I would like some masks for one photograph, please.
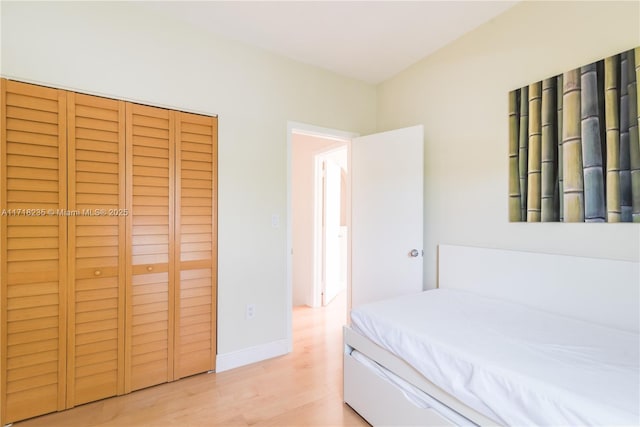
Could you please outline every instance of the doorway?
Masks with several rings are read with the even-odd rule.
[[[349,227],[347,223],[347,210],[348,206],[347,183],[349,178],[347,142],[338,147],[319,152],[315,156],[314,211],[314,270],[315,274],[313,288],[314,302],[320,301],[321,306],[327,306],[340,294],[346,291],[348,274],[347,257],[347,250],[349,234]]]
[[[294,132],[292,139],[292,260],[292,306],[306,305],[312,307],[318,307],[329,304],[340,291],[346,291],[348,226],[347,222],[348,152],[347,148],[348,140],[340,140],[324,136]]]
[[[304,124],[290,122],[288,132],[288,219],[287,223],[288,257],[287,272],[290,308],[304,306],[320,309],[331,305],[330,312],[346,318],[349,297],[350,201],[350,179],[349,172],[350,140],[357,135],[330,129],[326,129]],[[292,331],[292,317],[288,313],[288,331]]]

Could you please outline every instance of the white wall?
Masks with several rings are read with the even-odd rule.
[[[218,352],[225,354],[283,340],[287,337],[287,312],[291,310],[286,295],[286,148],[288,120],[362,133],[375,131],[375,87],[220,38],[122,2],[2,2],[1,75],[5,77],[174,108],[219,115],[219,297]],[[250,321],[243,319],[246,303],[256,303],[256,318]],[[271,228],[271,214],[280,215],[280,228]]]
[[[484,246],[630,260],[640,258],[640,224],[528,224],[508,222],[508,91],[640,45],[640,2],[535,2],[525,1],[379,86],[378,95],[378,131],[423,123],[425,131],[425,287],[432,288],[436,283],[436,244],[443,243]]]

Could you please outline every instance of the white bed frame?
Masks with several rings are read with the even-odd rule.
[[[509,301],[546,311],[603,325],[636,332],[640,331],[640,262],[590,258],[449,245],[439,245],[438,258],[438,286],[442,288],[462,290]],[[453,424],[433,409],[418,408],[406,399],[399,389],[379,377],[351,356],[351,352],[355,349],[478,425],[498,425],[495,421],[484,416],[433,384],[403,360],[346,326],[344,330],[344,401],[374,426],[440,426]]]

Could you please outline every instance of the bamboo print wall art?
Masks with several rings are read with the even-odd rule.
[[[509,219],[513,222],[640,222],[640,98],[637,93],[640,79],[640,47],[627,51],[509,92]]]

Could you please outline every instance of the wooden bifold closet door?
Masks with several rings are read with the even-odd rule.
[[[67,218],[56,214],[67,207],[66,152],[66,99],[63,91],[2,80],[2,143],[0,147],[0,233],[2,237],[0,241],[0,339],[2,343],[0,350],[0,402],[3,420],[17,420],[65,408],[67,276]]]
[[[175,232],[176,252],[176,350],[175,377],[179,378],[205,371],[215,369],[216,342],[215,337],[215,314],[216,300],[215,285],[217,266],[217,221],[215,216],[217,211],[217,176],[216,172],[217,158],[217,118],[177,112],[176,135],[176,228]]]
[[[125,102],[68,92],[67,97],[68,115],[68,217],[69,243],[68,296],[69,306],[67,360],[68,371],[67,384],[67,407],[124,393],[124,324],[125,271],[126,261],[125,246]]]
[[[164,109],[127,103],[127,111],[128,201],[128,245],[131,249],[130,261],[127,266],[127,337],[126,390],[130,391],[173,380],[174,320],[174,245],[173,241],[174,225],[174,113]]]
[[[217,118],[209,117],[0,79],[2,84],[0,170],[0,424],[17,421],[215,369],[216,345],[217,233]]]
[[[134,390],[214,369],[216,350],[215,330],[217,238],[216,204],[217,122],[215,118],[132,104],[127,104],[128,200],[128,236],[132,257],[128,264],[127,311],[127,336],[126,391]]]

